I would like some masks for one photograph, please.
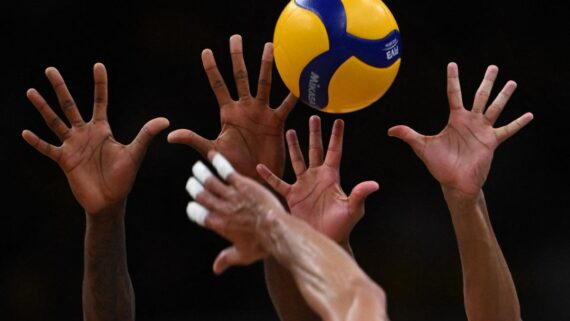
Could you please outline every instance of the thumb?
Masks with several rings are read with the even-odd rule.
[[[221,251],[215,260],[213,267],[214,273],[219,274],[223,273],[227,269],[232,266],[239,265],[243,266],[251,264],[264,257],[263,253],[246,253],[240,252],[235,246],[231,246]]]
[[[221,274],[230,267],[236,265],[240,264],[242,259],[240,254],[235,246],[231,246],[221,251],[216,258],[213,265],[213,270],[215,274]]]
[[[257,164],[256,169],[258,174],[267,184],[283,197],[286,197],[290,190],[291,186],[283,181],[272,172],[268,167],[263,164]]]
[[[425,136],[421,135],[411,128],[407,126],[403,125],[392,126],[388,131],[388,136],[398,138],[402,140],[412,147],[415,150],[421,150],[424,144],[425,144],[424,140]]]
[[[175,144],[184,144],[190,146],[202,155],[205,159],[209,150],[213,149],[213,145],[212,141],[208,140],[196,133],[190,130],[186,129],[179,129],[170,133],[167,137],[167,142]]]
[[[277,117],[278,116],[284,123],[288,116],[295,106],[298,100],[297,96],[296,98],[292,93],[289,93],[287,97],[284,100],[280,107],[279,106],[276,110]]]
[[[151,120],[146,123],[141,129],[133,141],[129,146],[134,154],[136,159],[140,161],[145,153],[153,138],[169,126],[169,120],[163,117],[159,117]]]
[[[352,213],[357,213],[359,208],[362,208],[367,197],[372,193],[379,190],[379,184],[374,181],[365,181],[355,186],[352,190],[349,196],[349,205]]]

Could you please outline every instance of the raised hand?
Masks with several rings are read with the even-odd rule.
[[[94,91],[94,101],[92,118],[86,123],[82,117],[59,71],[51,66],[45,72],[57,96],[62,110],[70,125],[66,124],[53,110],[36,89],[29,89],[27,95],[53,133],[59,138],[61,145],[55,146],[40,138],[30,130],[23,130],[22,136],[26,142],[58,164],[66,175],[73,193],[77,200],[87,213],[93,214],[125,200],[131,190],[138,170],[151,140],[170,124],[166,118],[156,118],[146,123],[132,142],[126,146],[117,142],[113,136],[107,117],[108,89],[107,71],[102,63],[96,63],[93,69],[95,86]]]
[[[478,89],[471,110],[466,110],[463,104],[458,73],[458,66],[454,63],[449,63],[447,69],[447,92],[450,109],[450,113],[447,126],[438,134],[433,136],[422,135],[407,126],[400,125],[389,128],[388,135],[402,139],[411,146],[416,154],[425,164],[431,173],[444,187],[454,189],[468,195],[477,195],[487,178],[495,149],[503,142],[529,123],[533,118],[532,113],[526,113],[508,124],[497,128],[493,127],[506,104],[516,88],[517,84],[513,81],[508,81],[490,105],[486,108],[498,70],[497,66],[492,65],[488,67],[483,80]]]
[[[194,176],[190,178],[187,184],[187,191],[198,202],[190,202],[187,209],[188,217],[200,225],[211,229],[234,244],[220,253],[214,264],[214,272],[221,273],[231,265],[248,265],[267,256],[268,252],[264,249],[260,235],[260,230],[267,221],[267,215],[285,215],[285,210],[277,198],[267,189],[250,178],[239,174],[222,154],[210,150],[208,157],[222,178],[228,181],[228,185],[217,179],[201,161],[197,162],[192,169]]]
[[[463,105],[458,75],[458,69],[456,63],[449,63],[447,69],[447,86],[450,114],[447,126],[436,136],[424,136],[405,126],[399,125],[389,129],[388,134],[401,139],[409,144],[441,186],[443,194],[450,212],[461,260],[463,279],[463,292],[465,309],[468,319],[472,321],[507,320],[520,320],[520,307],[515,286],[510,271],[493,230],[482,188],[489,172],[494,151],[503,142],[529,123],[533,118],[532,113],[526,113],[507,125],[497,128],[493,127],[503,109],[516,88],[516,82],[508,81],[495,99],[486,107],[498,70],[494,64],[488,67],[483,80],[477,91],[471,110],[466,110]]]
[[[55,146],[41,139],[30,130],[23,130],[22,136],[26,142],[58,164],[65,174],[76,199],[84,209],[86,216],[84,251],[84,270],[82,295],[84,320],[135,320],[134,293],[127,266],[124,218],[125,214],[127,197],[131,190],[145,153],[152,139],[170,124],[166,118],[156,118],[146,123],[132,142],[125,146],[114,139],[107,117],[108,89],[107,71],[102,63],[96,63],[93,69],[95,87],[92,119],[85,123],[59,71],[52,67],[46,69],[46,75],[55,91],[62,110],[69,123],[69,126],[58,116],[42,96],[34,89],[28,90],[27,95],[54,134],[59,138],[61,145]]]
[[[289,184],[283,181],[266,166],[260,163],[257,168],[259,175],[275,190],[286,199],[291,214],[306,221],[316,229],[346,247],[348,246],[348,241],[351,230],[364,214],[364,203],[367,196],[380,188],[375,181],[368,181],[358,184],[347,197],[340,185],[340,176],[339,172],[342,154],[344,123],[341,119],[337,119],[334,123],[326,155],[324,155],[321,130],[321,122],[319,116],[312,116],[309,121],[310,134],[309,151],[309,163],[307,168],[295,130],[287,131],[287,141],[292,165],[297,179],[295,183]]]
[[[226,84],[218,69],[212,51],[206,48],[202,53],[202,62],[220,108],[221,132],[215,140],[209,140],[192,131],[185,129],[181,129],[171,132],[168,137],[169,142],[189,145],[199,152],[204,158],[209,150],[216,150],[224,154],[232,163],[240,173],[260,181],[255,168],[258,163],[266,164],[271,170],[281,177],[283,173],[285,164],[284,131],[284,124],[288,115],[298,100],[293,95],[289,94],[278,108],[270,108],[269,103],[271,85],[273,58],[273,48],[271,43],[266,44],[263,52],[256,97],[252,96],[249,85],[248,75],[243,56],[242,37],[234,34],[230,39],[230,49],[235,82],[237,88],[238,100],[233,100]]]
[[[189,218],[200,225],[215,232],[233,243],[230,247],[220,253],[214,262],[214,272],[219,274],[231,266],[240,265],[247,265],[266,257],[271,256],[290,272],[304,302],[320,320],[356,320],[387,321],[386,296],[382,288],[370,279],[340,246],[302,220],[287,214],[276,197],[266,188],[248,177],[240,175],[220,153],[210,151],[208,157],[226,184],[213,175],[203,163],[199,162],[192,167],[194,176],[189,179],[187,189],[196,202],[190,202],[187,209]]]

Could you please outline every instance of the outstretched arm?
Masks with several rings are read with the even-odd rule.
[[[247,176],[262,182],[255,169],[257,164],[261,163],[265,164],[279,176],[283,175],[285,163],[284,130],[285,121],[296,103],[297,99],[290,93],[278,108],[271,108],[269,104],[272,78],[273,54],[273,44],[266,43],[262,56],[256,96],[251,95],[249,80],[249,75],[244,60],[242,39],[240,35],[232,35],[229,40],[231,57],[234,77],[238,98],[234,100],[218,68],[213,53],[210,49],[205,49],[202,53],[203,66],[218,103],[220,112],[221,131],[215,140],[209,140],[188,129],[179,129],[172,132],[168,135],[168,142],[189,145],[205,157],[210,150],[216,150],[225,154],[240,172]]]
[[[532,113],[526,113],[507,125],[497,128],[492,128],[516,87],[515,81],[509,81],[490,105],[486,107],[499,68],[493,65],[488,67],[484,78],[478,90],[471,111],[466,110],[463,105],[457,67],[456,63],[449,63],[447,73],[447,89],[450,108],[450,114],[447,126],[436,136],[426,136],[419,134],[407,126],[400,125],[389,129],[388,134],[401,139],[408,143],[440,184],[450,212],[458,244],[463,273],[465,310],[470,321],[520,320],[520,309],[515,286],[510,272],[492,228],[482,188],[489,172],[494,152],[499,145],[534,119]]]
[[[263,164],[279,177],[283,176],[285,164],[284,125],[287,118],[298,99],[290,93],[278,108],[271,108],[269,104],[272,79],[273,57],[273,46],[270,42],[265,45],[262,55],[256,95],[251,94],[248,71],[244,61],[242,39],[240,35],[232,35],[229,40],[231,58],[237,94],[237,100],[232,98],[230,91],[219,70],[212,51],[206,48],[202,53],[203,66],[218,103],[220,112],[221,131],[215,140],[207,139],[188,129],[178,129],[168,135],[168,142],[189,145],[205,157],[210,150],[216,150],[224,154],[234,165],[239,172],[260,182],[266,183],[256,170],[257,164]],[[295,286],[292,286],[291,277],[282,272],[272,272],[284,270],[269,256],[265,265],[266,278],[268,289],[275,306],[283,321],[304,321],[299,317],[305,314],[314,315],[304,304]]]
[[[369,194],[375,191],[380,187],[373,181],[362,182],[355,187],[348,196],[340,186],[340,166],[342,154],[344,126],[344,122],[340,119],[334,121],[326,154],[323,146],[320,116],[312,116],[309,120],[309,163],[305,163],[295,130],[289,130],[286,135],[291,162],[296,176],[296,181],[292,184],[286,183],[273,173],[264,165],[258,165],[258,173],[274,190],[286,200],[291,215],[303,220],[317,230],[336,242],[350,254],[352,254],[349,241],[351,231],[364,214],[364,203]],[[282,321],[306,321],[319,319],[305,303],[286,269],[272,259],[265,261],[266,280],[270,295]]]
[[[190,218],[197,223],[212,230],[233,243],[234,245],[222,251],[216,259],[213,267],[215,273],[221,273],[230,266],[251,264],[268,256],[274,257],[281,265],[289,270],[308,305],[324,320],[388,320],[385,295],[382,289],[369,278],[358,266],[348,253],[328,237],[318,232],[305,222],[287,213],[275,196],[261,185],[250,179],[235,172],[229,162],[220,153],[210,152],[209,158],[220,175],[228,184],[224,183],[212,174],[205,165],[199,162],[193,167],[194,176],[188,181],[188,190],[196,202],[190,202],[187,210]]]
[[[114,139],[107,117],[107,73],[103,64],[97,63],[93,68],[95,87],[93,113],[90,122],[84,121],[59,71],[52,67],[46,69],[46,75],[55,91],[63,112],[70,125],[66,124],[53,110],[41,95],[34,89],[28,90],[27,95],[54,134],[59,138],[61,145],[55,146],[43,140],[29,130],[25,130],[21,133],[25,141],[41,153],[56,162],[65,174],[76,199],[83,208],[86,216],[86,227],[84,257],[83,306],[85,320],[135,320],[134,294],[127,268],[124,219],[127,197],[130,192],[139,168],[151,140],[169,125],[165,118],[156,118],[146,123],[132,143],[125,146]]]

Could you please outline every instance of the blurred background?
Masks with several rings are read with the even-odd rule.
[[[278,320],[265,288],[262,263],[231,269],[221,276],[214,276],[210,268],[217,253],[228,244],[222,238],[189,222],[184,211],[190,198],[183,187],[199,154],[188,146],[167,144],[167,133],[177,128],[189,128],[213,140],[220,130],[217,104],[201,65],[200,52],[210,47],[235,98],[229,51],[229,36],[238,33],[243,36],[245,57],[253,89],[257,78],[263,45],[272,39],[275,22],[288,1],[110,1],[32,0],[3,3],[1,27],[3,68],[0,90],[0,126],[2,177],[5,184],[2,194],[3,213],[0,228],[0,320],[80,320],[83,247],[85,218],[58,166],[26,144],[20,136],[22,129],[30,129],[52,144],[60,145],[24,94],[29,87],[37,88],[59,113],[56,99],[43,72],[46,67],[55,66],[61,71],[85,119],[91,116],[93,91],[92,68],[95,62],[104,62],[109,72],[109,120],[117,140],[128,144],[147,120],[162,115],[172,123],[150,146],[129,199],[126,219],[128,263],[136,295],[137,320],[184,320]],[[536,116],[533,122],[498,148],[485,190],[492,223],[517,287],[524,320],[570,320],[570,242],[568,217],[568,92],[570,87],[568,53],[569,26],[563,2],[482,0],[461,5],[456,1],[418,2],[386,0],[402,31],[403,57],[398,76],[389,91],[370,107],[350,114],[326,115],[299,102],[285,125],[297,130],[305,153],[308,140],[308,118],[315,113],[321,116],[326,143],[334,119],[341,118],[346,122],[344,154],[341,167],[342,187],[348,193],[359,181],[377,180],[382,188],[366,202],[366,215],[352,233],[352,244],[358,264],[387,291],[389,315],[393,321],[465,320],[460,263],[450,218],[438,184],[406,144],[385,134],[392,125],[405,124],[424,134],[437,134],[447,122],[446,65],[451,61],[458,62],[465,105],[469,106],[489,63],[500,68],[493,97],[510,78],[518,82],[518,88],[496,124],[503,125],[530,110]],[[271,102],[276,107],[288,93],[275,70]],[[285,180],[294,181],[288,162]]]

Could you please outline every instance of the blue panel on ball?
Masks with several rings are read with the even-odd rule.
[[[381,68],[389,67],[401,57],[401,47],[400,34],[398,30],[394,30],[385,37],[380,39],[372,40],[360,38],[347,33],[346,13],[341,0],[294,0],[297,5],[314,13],[320,18],[326,29],[329,42],[329,50],[313,59],[303,70],[299,80],[300,99],[310,106],[319,109],[325,108],[328,103],[328,87],[331,79],[336,70],[348,59],[353,56],[374,67]]]
[[[379,68],[385,68],[391,66],[401,55],[401,47],[400,34],[398,30],[393,30],[384,38],[373,40],[364,39],[348,34],[345,39],[345,46],[350,49],[352,55],[369,65]]]
[[[335,47],[341,44],[344,37],[345,37],[347,24],[346,19],[346,13],[343,5],[340,0],[295,0],[295,3],[299,6],[312,12],[318,16],[323,23],[327,32],[329,38],[330,48]]]
[[[300,97],[305,103],[314,108],[321,109],[328,105],[328,89],[331,78],[341,64],[345,62],[351,55],[351,54],[343,50],[330,50],[318,56],[309,63],[303,70],[300,76]]]

